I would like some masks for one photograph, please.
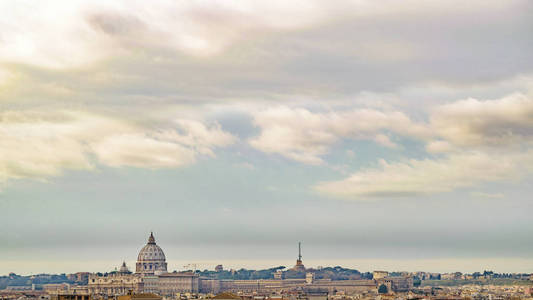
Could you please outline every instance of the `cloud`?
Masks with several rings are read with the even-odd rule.
[[[531,139],[531,96],[521,91],[498,100],[488,100],[488,85],[531,72],[531,20],[526,13],[532,4],[526,1],[476,1],[460,6],[458,1],[430,2],[411,1],[409,6],[371,1],[339,1],[333,4],[321,1],[272,1],[264,2],[214,1],[209,3],[154,1],[148,9],[143,1],[52,1],[45,3],[26,1],[0,2],[0,100],[7,109],[60,109],[88,105],[92,111],[115,111],[113,118],[98,116],[99,122],[66,121],[57,125],[54,120],[37,121],[26,129],[36,135],[27,145],[41,142],[40,148],[56,149],[34,129],[42,125],[62,139],[65,160],[29,158],[24,168],[18,163],[2,173],[14,178],[25,172],[41,177],[67,169],[95,167],[93,161],[114,166],[135,166],[153,168],[191,164],[200,155],[213,156],[215,147],[223,147],[235,140],[215,125],[174,123],[158,126],[133,124],[125,120],[131,115],[158,114],[153,107],[186,106],[199,115],[198,103],[215,103],[220,108],[242,103],[251,108],[253,120],[260,133],[248,141],[255,149],[304,163],[316,165],[323,164],[326,155],[343,140],[360,139],[372,141],[384,147],[402,149],[402,136],[417,139],[425,143],[428,154],[465,153],[471,151],[489,151],[480,148],[526,147]],[[437,107],[428,115],[423,109],[456,96],[474,90],[480,96]],[[351,106],[354,95],[366,95],[365,109]],[[315,106],[341,101],[346,106],[317,111]],[[66,137],[63,126],[80,128]],[[3,143],[24,144],[12,137]],[[270,108],[257,111],[257,102]],[[86,123],[102,124],[97,129]],[[509,85],[497,89],[510,90]]]
[[[261,129],[261,133],[249,141],[253,147],[264,152],[278,154],[290,159],[309,164],[323,164],[322,156],[328,153],[330,147],[342,139],[362,139],[375,140],[378,144],[392,148],[397,147],[383,132],[393,132],[398,135],[423,138],[430,134],[424,126],[413,122],[403,113],[395,111],[384,112],[372,109],[355,109],[346,111],[320,112],[312,112],[304,108],[291,108],[287,106],[278,106],[254,113],[254,124]]]
[[[57,111],[53,112],[33,111],[5,111],[0,114],[0,184],[9,180],[22,178],[45,179],[50,176],[60,175],[66,170],[89,170],[95,168],[97,163],[113,167],[129,166],[147,168],[171,168],[193,163],[199,155],[214,156],[213,148],[226,146],[235,142],[235,137],[225,132],[216,124],[208,126],[199,121],[180,119],[170,123],[172,125],[159,129],[146,128],[129,121],[81,111]]]
[[[495,147],[518,145],[531,142],[533,135],[533,96],[521,93],[515,93],[499,99],[483,101],[472,98],[437,107],[431,115],[431,126],[441,138],[454,145],[466,147],[486,146]],[[441,144],[433,144],[429,146],[435,150],[444,150],[446,144],[439,142],[435,142]]]
[[[420,160],[412,159],[391,163],[381,160],[379,168],[370,168],[357,171],[347,178],[339,181],[323,182],[314,187],[318,192],[338,197],[350,199],[367,199],[375,197],[399,197],[447,192],[457,189],[475,186],[481,183],[503,181],[518,179],[533,171],[533,150],[523,153],[497,153],[491,154],[480,152],[474,152],[454,154],[438,159],[424,159]]]
[[[158,131],[150,131],[146,132],[138,131],[111,135],[92,144],[92,149],[100,161],[105,164],[113,167],[130,166],[148,168],[171,168],[193,163],[198,155],[214,156],[213,148],[226,146],[231,144],[235,141],[235,137],[221,130],[219,124],[208,127],[198,121],[186,120],[176,120],[175,128]]]
[[[87,116],[76,116],[71,113],[61,113],[50,115],[38,112],[19,112],[9,111],[0,113],[0,182],[4,182],[9,179],[26,178],[39,178],[61,174],[63,169],[91,169],[91,165],[84,153],[85,149],[84,145],[73,137],[79,136],[78,128],[89,126]],[[102,120],[91,119],[97,123]],[[99,128],[93,128],[96,132]]]
[[[2,24],[0,31],[0,61],[17,62],[55,68],[69,68],[88,64],[114,56],[133,52],[137,49],[165,49],[186,53],[193,56],[215,55],[251,31],[272,29],[277,30],[281,29],[290,30],[316,22],[322,18],[320,7],[313,2],[305,1],[294,1],[290,3],[283,1],[256,2],[252,3],[231,1],[183,2],[153,1],[148,9],[143,1],[118,1],[111,3],[107,1],[51,1],[44,3],[29,1],[3,1],[0,5],[2,16]],[[287,16],[298,13],[300,18],[286,18]]]
[[[347,198],[358,199],[368,197],[390,197],[447,192],[461,188],[471,187],[488,182],[496,182],[517,179],[533,172],[533,154],[531,150],[533,131],[533,99],[530,94],[513,93],[499,99],[489,100],[466,99],[435,107],[429,116],[430,122],[424,125],[431,134],[426,140],[426,150],[430,153],[442,155],[436,157],[430,156],[424,159],[406,159],[395,162],[380,161],[380,168],[370,168],[357,171],[344,180],[319,183],[315,189],[326,194]]]

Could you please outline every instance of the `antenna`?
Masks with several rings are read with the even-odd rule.
[[[298,243],[299,249],[299,251],[298,260],[302,261],[301,260],[302,257],[301,252],[301,242]]]

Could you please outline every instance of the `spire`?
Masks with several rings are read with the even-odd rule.
[[[301,242],[298,243],[299,247],[299,252],[298,259],[300,262],[302,258],[301,251]]]
[[[153,235],[153,233],[152,231],[148,240],[148,244],[155,244],[155,239]]]

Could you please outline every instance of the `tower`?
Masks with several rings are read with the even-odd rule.
[[[301,252],[301,242],[299,242],[298,245],[299,251],[298,260],[301,264],[301,257],[302,259]]]
[[[296,264],[292,269],[292,270],[300,272],[304,272],[305,271],[305,267],[302,262],[301,247],[301,242],[298,242],[298,259],[296,260]]]

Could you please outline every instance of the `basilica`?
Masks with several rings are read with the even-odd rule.
[[[136,264],[135,273],[130,273],[124,261],[120,269],[103,275],[93,274],[89,276],[88,285],[88,292],[93,295],[121,295],[129,292],[138,293],[152,293],[164,296],[172,296],[178,293],[196,293],[199,289],[199,276],[193,273],[187,272],[168,272],[166,258],[164,252],[156,243],[153,233],[150,233],[147,244],[143,246],[138,255]]]
[[[136,266],[136,274],[145,275],[159,275],[167,272],[167,265],[165,256],[163,250],[156,244],[155,239],[152,231],[148,239],[148,243],[142,248],[138,255]]]

